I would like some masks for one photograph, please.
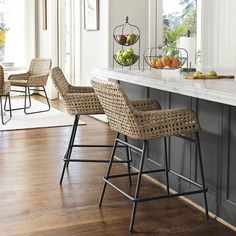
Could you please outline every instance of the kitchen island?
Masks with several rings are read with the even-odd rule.
[[[150,97],[159,101],[163,109],[180,108],[180,107],[193,109],[197,113],[201,126],[200,138],[205,172],[206,185],[209,189],[208,196],[209,210],[234,226],[236,226],[236,155],[236,80],[232,79],[212,80],[186,80],[179,70],[170,71],[164,70],[147,70],[99,69],[95,69],[92,73],[95,78],[114,80],[120,82],[125,89],[130,99],[137,99]],[[197,170],[196,153],[195,145],[184,140],[173,137],[168,139],[168,152],[170,168],[176,172],[200,183],[201,183],[199,174]],[[148,155],[149,161],[146,162],[145,169],[152,169],[155,162],[163,166],[164,149],[162,140],[150,141]],[[184,191],[195,188],[183,180],[172,176],[170,180],[170,184],[171,188],[177,191]],[[188,198],[202,206],[204,206],[201,195],[195,195]],[[165,177],[158,174],[152,176],[164,184],[165,184]],[[134,165],[137,166],[139,158],[136,153],[132,152],[134,159]],[[121,157],[125,154],[120,152],[116,155]]]

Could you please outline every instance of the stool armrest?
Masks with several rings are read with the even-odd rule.
[[[10,90],[11,86],[11,82],[10,81],[6,81],[4,82],[0,82],[0,97],[2,95],[6,95]]]
[[[190,109],[166,109],[168,110],[148,111],[136,111],[135,114],[139,128],[145,133],[149,133],[151,139],[152,138],[163,137],[175,135],[180,134],[196,132],[200,130],[200,126],[197,118],[194,112]]]
[[[157,110],[161,110],[161,107],[158,101],[153,99],[145,99],[141,100],[131,100],[130,102],[134,107],[136,109],[140,111],[148,111]]]
[[[49,75],[47,74],[45,75],[38,75],[30,76],[28,79],[27,85],[29,86],[36,87],[46,86],[48,78]]]
[[[69,85],[69,92],[72,93],[95,93],[94,89],[92,87],[86,86],[75,86]]]
[[[63,96],[67,110],[69,114],[74,115],[79,114],[79,115],[98,114],[104,114],[103,108],[102,107],[95,93],[66,93],[68,94],[64,94]]]
[[[8,80],[28,80],[30,74],[28,73],[30,72],[25,72],[27,73],[17,74],[13,74],[9,76]]]

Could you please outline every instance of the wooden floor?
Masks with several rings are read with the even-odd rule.
[[[109,187],[104,200],[104,205],[101,209],[97,206],[103,182],[102,178],[106,171],[107,164],[75,163],[71,163],[69,170],[65,175],[63,186],[58,185],[63,163],[62,160],[69,138],[71,127],[62,127],[58,128],[36,129],[18,131],[0,132],[0,236],[17,235],[61,235],[65,236],[78,235],[104,236],[109,235],[131,235],[128,230],[132,204],[125,198]],[[203,213],[179,199],[164,200],[149,202],[139,204],[135,225],[135,235],[155,235],[162,236],[173,235],[190,236],[213,236],[236,235],[232,230],[212,219],[207,220]],[[112,143],[114,135],[107,125],[89,117],[81,117],[88,125],[78,127],[80,135],[77,136],[77,142],[84,143]],[[80,149],[75,152],[76,157],[91,157],[98,158],[109,157],[110,149]],[[158,192],[164,192],[161,188],[144,179],[142,186],[142,195]],[[115,172],[127,171],[124,166],[116,164]],[[128,180],[124,178],[120,183],[125,188],[129,190]],[[57,101],[53,105],[58,106]]]

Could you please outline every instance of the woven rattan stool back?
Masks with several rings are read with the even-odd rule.
[[[66,107],[68,113],[72,115],[83,115],[100,114],[104,114],[103,108],[102,107],[92,87],[80,86],[74,86],[68,83],[62,71],[59,67],[56,67],[51,70],[51,74],[52,80],[54,84],[62,98]]]
[[[134,108],[130,102],[125,92],[121,86],[115,83],[111,82],[107,82],[99,80],[93,79],[91,82],[94,89],[99,99],[108,118],[109,123],[112,129],[129,137],[139,139],[140,137],[140,131],[138,126],[136,117],[134,113]]]
[[[68,93],[69,91],[69,84],[66,79],[64,75],[64,74],[60,68],[56,67],[52,69],[51,72],[52,82],[53,80],[54,85],[58,91],[59,93],[62,97],[63,99],[63,95]]]
[[[35,58],[33,59],[32,59],[29,71],[30,75],[30,76],[39,75],[49,75],[49,70],[50,72],[51,66],[52,64],[51,59],[43,58]]]

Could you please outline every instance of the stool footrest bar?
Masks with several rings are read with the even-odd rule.
[[[102,160],[86,159],[68,159],[64,158],[63,160],[66,162],[89,162],[100,163],[98,162],[103,163],[108,163],[111,161],[107,160]],[[127,163],[127,161],[123,161],[122,161],[117,160],[112,162],[116,163]]]
[[[185,177],[184,176],[177,173],[175,171],[169,170],[169,174],[170,173],[176,176],[177,176],[186,181],[193,184],[194,185],[198,187],[203,188],[203,186],[197,183],[192,180]]]
[[[117,142],[121,143],[141,153],[142,153],[142,149],[141,149],[137,147],[122,140],[117,138],[117,140],[116,138]]]
[[[125,192],[121,189],[112,183],[107,179],[104,177],[103,179],[104,181],[115,189],[122,194],[132,201],[136,202],[140,202],[156,200],[164,199],[168,198],[172,198],[182,196],[190,195],[194,194],[198,194],[203,193],[208,191],[208,188],[203,189],[199,190],[196,190],[184,192],[171,194],[162,195],[149,197],[138,198],[136,199],[132,197]]]
[[[182,196],[190,195],[195,194],[199,194],[205,192],[209,191],[208,190],[207,188],[199,190],[185,192],[172,194],[164,195],[149,197],[147,197],[139,198],[133,201],[140,202],[155,200],[159,200],[161,199],[172,198]]]
[[[103,148],[109,147],[113,147],[113,145],[72,145],[72,147],[95,147],[93,148],[100,147],[105,147]],[[117,145],[117,147],[121,147],[123,148],[126,146],[122,145]]]
[[[130,175],[134,176],[132,175],[137,175],[140,173],[136,172],[132,172],[134,173],[126,174],[121,174],[108,176],[110,177],[107,179],[110,179],[122,177],[126,177]],[[165,171],[165,169],[159,169],[157,170],[143,171],[142,174],[146,174],[160,172]]]

